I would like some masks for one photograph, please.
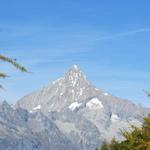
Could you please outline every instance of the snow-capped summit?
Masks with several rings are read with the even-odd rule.
[[[68,108],[68,104],[70,104],[74,102],[79,102],[84,101],[89,98],[93,97],[99,93],[103,91],[99,90],[96,90],[94,85],[93,85],[87,80],[86,76],[77,65],[74,65],[65,75],[65,76],[60,78],[60,79],[53,82],[53,84],[46,87],[41,90],[42,91],[35,92],[24,97],[17,103],[17,105],[29,110],[29,111],[34,109],[35,108],[39,105],[44,106],[40,109],[44,111],[44,112],[47,111],[54,110],[52,111],[64,109],[65,107]]]
[[[65,76],[65,78],[68,80],[69,77],[69,80],[86,80],[86,76],[80,69],[77,65],[74,65]]]

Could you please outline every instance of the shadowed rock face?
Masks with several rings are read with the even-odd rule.
[[[33,149],[48,150],[57,150],[61,149],[68,150],[92,150],[101,145],[101,143],[104,139],[109,140],[115,135],[121,141],[120,128],[128,129],[130,124],[140,125],[142,121],[142,117],[148,113],[150,110],[136,105],[127,100],[123,100],[119,98],[114,96],[109,93],[97,88],[89,82],[83,72],[75,65],[65,76],[54,82],[50,86],[45,87],[41,90],[37,91],[26,96],[19,100],[16,105],[12,108],[5,102],[0,105],[0,141],[0,145],[3,149],[14,150],[14,144],[16,144],[18,149],[23,150],[21,149],[30,150],[32,146]]]

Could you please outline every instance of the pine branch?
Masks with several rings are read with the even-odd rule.
[[[24,67],[17,63],[16,60],[10,58],[2,55],[0,55],[0,60],[2,60],[2,61],[10,63],[18,69],[23,72],[28,72],[28,70]]]
[[[8,75],[4,73],[0,72],[0,78],[4,78],[8,77]]]

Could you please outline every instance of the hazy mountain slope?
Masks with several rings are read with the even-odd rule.
[[[57,127],[51,120],[44,116],[41,112],[37,112],[33,114],[28,113],[27,111],[20,108],[19,108],[15,110],[14,109],[10,107],[10,105],[5,102],[3,102],[0,106],[0,150],[55,150],[53,149],[63,150],[70,149],[75,150],[77,149],[70,141]]]

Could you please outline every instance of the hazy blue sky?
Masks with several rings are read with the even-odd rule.
[[[74,64],[78,64],[83,71],[87,74],[88,79],[92,81],[97,87],[104,89],[109,92],[120,97],[130,99],[137,103],[141,103],[145,105],[150,105],[150,101],[142,91],[142,89],[150,89],[150,10],[149,8],[150,4],[149,0],[97,0],[25,0],[0,0],[0,53],[13,57],[26,66],[34,73],[30,74],[22,74],[10,66],[3,63],[0,66],[1,70],[8,72],[12,76],[5,80],[0,80],[8,90],[5,92],[1,91],[0,98],[1,100],[5,99],[12,103],[29,92],[39,89],[45,85],[50,84],[51,81],[60,77]]]

